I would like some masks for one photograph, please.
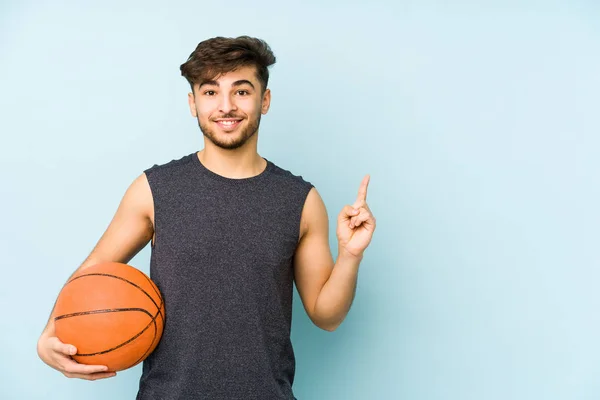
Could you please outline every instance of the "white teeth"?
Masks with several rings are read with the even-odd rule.
[[[220,124],[227,125],[232,125],[238,122],[239,121],[219,121]]]

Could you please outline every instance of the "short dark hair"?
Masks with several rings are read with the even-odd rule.
[[[268,68],[276,62],[275,56],[267,43],[263,40],[247,36],[240,36],[235,38],[215,37],[200,42],[184,64],[180,66],[181,74],[188,80],[193,92],[195,84],[201,84],[205,81],[213,80],[220,75],[247,66],[255,66],[258,79],[262,86],[263,94],[267,87],[269,76]]]

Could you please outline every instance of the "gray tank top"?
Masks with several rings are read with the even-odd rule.
[[[155,219],[155,239],[151,251],[150,276],[160,289],[165,301],[166,317],[162,339],[152,354],[144,361],[137,400],[295,399],[292,391],[295,369],[295,359],[290,337],[293,290],[293,257],[299,239],[301,211],[312,184],[267,160],[267,168],[258,176],[242,179],[229,179],[208,170],[194,153],[180,159],[145,170],[153,196]]]

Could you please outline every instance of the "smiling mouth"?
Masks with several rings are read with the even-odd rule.
[[[221,119],[215,121],[222,129],[227,130],[232,130],[240,124],[242,120],[240,119]]]

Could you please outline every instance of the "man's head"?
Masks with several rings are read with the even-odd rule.
[[[262,40],[245,36],[235,38],[216,37],[201,42],[180,69],[182,74],[188,81],[193,91],[188,95],[191,114],[197,118],[201,131],[213,143],[221,148],[232,149],[239,148],[258,131],[261,115],[267,113],[270,103],[271,94],[267,87],[269,76],[268,67],[274,64],[276,59],[268,45]]]

